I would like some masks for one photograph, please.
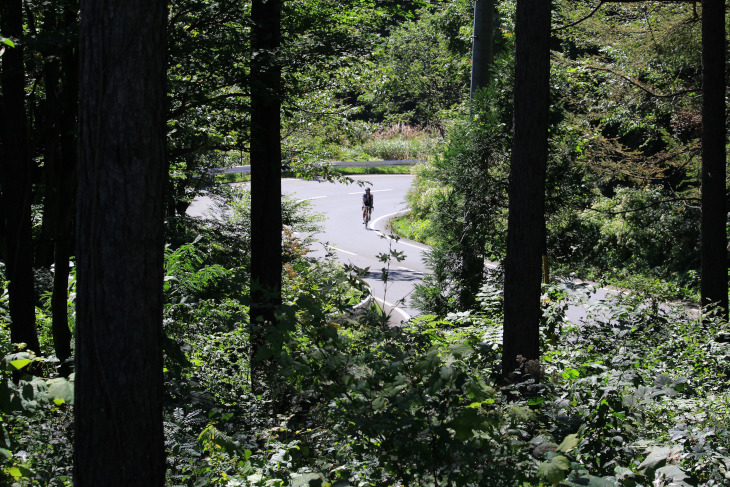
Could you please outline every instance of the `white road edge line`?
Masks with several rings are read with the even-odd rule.
[[[378,222],[383,219],[389,218],[395,215],[401,214],[403,212],[395,212],[388,214],[384,215],[374,220],[371,220],[368,225],[368,228],[373,229]],[[416,248],[420,250],[425,251],[430,250],[428,247],[420,245],[413,244],[408,242],[399,241],[399,243],[405,245]],[[386,235],[379,231],[376,232],[388,240],[392,240],[390,236]]]
[[[403,316],[404,320],[407,321],[411,319],[411,316],[403,310],[388,302],[375,296],[373,296],[374,299],[383,305],[391,308],[399,313]]]
[[[355,256],[359,255],[358,254],[348,251],[338,248],[334,246],[326,245],[327,248],[334,250],[351,255]]]
[[[371,193],[380,192],[385,192],[394,190],[392,189],[382,189],[380,190],[371,190]],[[362,194],[362,192],[349,192],[351,193],[346,193],[349,195]]]
[[[328,196],[316,196],[318,197],[313,197],[296,200],[296,203],[313,200],[325,198]]]

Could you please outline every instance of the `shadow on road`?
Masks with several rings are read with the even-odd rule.
[[[392,269],[389,271],[388,282],[421,282],[425,274],[419,272],[402,269]],[[382,270],[370,270],[365,277],[371,279],[382,280]]]

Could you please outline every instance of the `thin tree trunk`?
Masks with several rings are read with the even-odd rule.
[[[514,107],[514,130],[509,189],[509,206],[507,248],[505,263],[503,374],[508,375],[524,360],[537,360],[539,356],[539,322],[541,314],[540,301],[540,268],[544,226],[545,179],[548,147],[549,74],[550,66],[549,39],[551,1],[518,0],[516,15],[516,41]]]
[[[702,0],[702,65],[703,93],[702,116],[702,186],[701,205],[702,209],[701,224],[701,289],[702,305],[717,304],[723,317],[728,318],[728,279],[726,222],[727,214],[726,204],[725,93],[725,2],[721,0]]]
[[[68,280],[70,272],[69,260],[73,254],[74,232],[74,215],[76,210],[77,166],[78,153],[77,148],[78,141],[76,136],[78,125],[77,121],[78,103],[78,51],[69,44],[61,57],[61,78],[62,94],[60,126],[59,190],[57,224],[54,234],[55,245],[54,250],[54,282],[52,302],[52,325],[55,353],[62,362],[71,356],[70,344],[72,338],[68,321]],[[66,29],[77,24],[78,2],[72,0],[65,3],[63,21]],[[70,373],[70,368],[62,365],[62,373]]]
[[[7,48],[3,54],[2,69],[3,118],[2,122],[2,156],[0,160],[0,184],[2,188],[6,245],[7,276],[9,280],[9,302],[11,322],[11,340],[15,343],[26,343],[29,349],[39,352],[40,348],[35,325],[35,306],[33,276],[33,261],[31,223],[32,184],[31,177],[32,168],[29,156],[25,108],[25,93],[22,0],[6,0],[2,5],[1,18],[3,35],[16,41],[15,47]]]
[[[254,391],[260,392],[268,368],[261,360],[259,354],[266,341],[268,329],[276,324],[275,310],[281,301],[282,244],[281,187],[281,147],[280,142],[281,72],[276,52],[280,44],[281,0],[253,0],[251,13],[253,26],[251,73],[251,140],[250,144],[251,174],[251,230],[252,236],[251,295],[252,301],[250,312],[252,331],[251,341],[252,353],[251,381]]]
[[[81,74],[79,122],[79,165],[77,255],[77,305],[74,482],[75,486],[163,486],[165,481],[165,460],[162,421],[162,363],[163,199],[165,184],[165,162],[166,2],[162,0],[128,0],[124,2],[85,0],[81,2]]]
[[[53,47],[49,47],[41,51],[45,63],[44,68],[44,77],[45,99],[41,116],[42,121],[40,138],[45,146],[43,154],[43,165],[44,201],[41,234],[36,246],[36,267],[49,267],[54,261],[54,243],[60,205],[59,196],[59,172],[60,116],[59,84],[60,70],[57,53],[53,51]],[[49,34],[57,32],[56,5],[47,5],[43,23],[43,31]]]
[[[494,58],[493,37],[494,11],[494,0],[476,0],[474,4],[474,13],[473,34],[472,67],[470,96],[473,98],[476,91],[486,86],[489,82]]]
[[[465,310],[474,308],[476,304],[476,296],[479,291],[484,275],[484,248],[486,244],[486,237],[480,232],[479,223],[483,217],[477,208],[482,205],[474,199],[485,198],[479,194],[466,194],[464,200],[464,218],[462,222],[462,233],[459,247],[461,254],[461,267],[459,271],[459,309]],[[472,99],[478,90],[485,87],[489,84],[493,60],[493,29],[494,9],[493,0],[475,0],[474,10],[471,89],[470,95]],[[489,160],[484,160],[481,165],[485,173],[488,169]]]

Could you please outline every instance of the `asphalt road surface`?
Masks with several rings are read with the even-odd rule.
[[[393,240],[384,225],[391,218],[407,210],[405,196],[414,179],[413,175],[365,175],[351,177],[365,185],[311,181],[289,178],[282,179],[282,191],[295,199],[308,201],[314,213],[323,215],[322,232],[315,235],[316,242],[312,248],[315,256],[331,251],[342,263],[370,269],[365,279],[371,287],[374,299],[391,315],[391,323],[396,324],[418,315],[418,311],[411,305],[410,300],[415,285],[419,283],[428,272],[423,259],[429,247],[405,239]],[[611,294],[605,289],[598,289],[591,293],[586,293],[592,286],[583,284],[576,291],[574,283],[564,283],[565,290],[573,289],[572,296],[583,295],[582,304],[570,304],[567,313],[568,320],[577,324],[593,313],[592,308]],[[374,209],[371,222],[367,226],[362,223],[361,199],[365,187],[370,187],[374,198]],[[401,252],[406,256],[402,262],[391,259],[387,285],[381,280],[382,270],[386,265],[378,259],[378,255],[392,250]],[[207,196],[198,197],[187,211],[192,216],[211,215],[212,201]],[[487,263],[487,267],[496,267],[496,263]]]
[[[413,180],[413,175],[368,175],[351,177],[357,181],[368,182],[363,186],[352,184],[306,181],[295,179],[282,179],[282,189],[283,193],[291,193],[296,200],[308,200],[314,212],[324,215],[323,231],[315,236],[318,241],[313,250],[322,256],[329,249],[345,264],[350,263],[361,268],[370,268],[365,280],[371,285],[374,299],[391,314],[391,323],[406,320],[418,313],[409,303],[414,285],[420,282],[427,271],[423,261],[425,246],[402,239],[396,241],[389,238],[385,226],[386,220],[407,209],[404,197]],[[387,286],[381,280],[382,268],[387,266],[376,257],[391,250],[402,251],[406,258],[399,263],[393,258],[390,263]],[[372,220],[367,226],[362,223],[362,196],[365,187],[370,187],[374,198]]]
[[[429,247],[404,239],[396,241],[384,237],[390,234],[384,224],[391,218],[407,210],[405,196],[414,179],[413,175],[369,175],[353,177],[356,181],[369,182],[364,186],[290,179],[282,179],[282,192],[293,194],[296,199],[309,201],[315,213],[321,213],[325,217],[323,233],[316,235],[320,245],[314,248],[323,255],[326,247],[333,251],[342,263],[351,263],[359,267],[370,269],[366,280],[371,286],[374,298],[386,311],[391,313],[391,324],[419,315],[409,301],[414,288],[428,272],[423,259]],[[566,313],[567,320],[578,325],[590,315],[602,316],[606,312],[594,310],[611,294],[610,290],[595,287],[589,283],[566,281],[559,285],[573,297]],[[401,262],[391,261],[387,289],[381,280],[383,264],[376,256],[381,253],[387,253],[391,249],[403,252],[407,258]],[[365,187],[370,187],[375,199],[371,224],[366,227],[362,222],[361,199]],[[487,267],[496,268],[498,263],[486,262]]]

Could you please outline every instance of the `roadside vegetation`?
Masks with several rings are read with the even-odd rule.
[[[278,364],[276,385],[258,397],[249,389],[247,306],[246,193],[236,192],[230,221],[170,221],[170,245],[166,253],[165,305],[165,426],[169,485],[496,485],[547,486],[727,485],[730,441],[730,345],[713,341],[717,333],[730,330],[722,319],[702,323],[679,308],[665,306],[660,298],[646,300],[646,294],[622,295],[591,310],[581,327],[564,321],[565,306],[584,301],[590,288],[545,288],[544,320],[541,327],[544,355],[541,365],[526,362],[517,373],[525,377],[506,387],[501,381],[501,286],[499,274],[489,277],[478,297],[480,311],[422,316],[403,328],[392,328],[377,310],[351,311],[363,296],[356,269],[342,270],[331,262],[308,259],[306,245],[286,231],[285,301],[275,343],[268,345]],[[71,485],[71,426],[73,407],[73,379],[54,378],[55,361],[5,347],[3,474],[8,485]],[[313,223],[290,203],[289,229],[311,228]],[[38,306],[42,343],[48,344],[50,330],[46,306]]]
[[[407,198],[411,213],[391,223],[396,234],[428,244],[430,273],[412,297],[424,314],[401,327],[391,327],[378,306],[359,307],[369,292],[362,278],[366,270],[310,256],[319,222],[306,203],[283,199],[282,303],[268,341],[251,357],[251,198],[241,174],[198,177],[208,168],[247,163],[245,135],[238,132],[247,107],[243,97],[225,97],[175,63],[170,67],[172,105],[183,114],[169,121],[171,158],[164,273],[164,422],[167,486],[365,487],[470,486],[715,487],[730,485],[730,351],[728,318],[710,312],[702,319],[674,298],[697,302],[699,281],[698,137],[699,29],[696,6],[645,2],[610,6],[555,35],[546,221],[551,280],[542,287],[541,361],[524,361],[506,381],[502,367],[503,279],[501,268],[476,276],[479,291],[464,301],[464,241],[478,243],[466,250],[493,261],[504,260],[510,154],[514,0],[499,1],[495,60],[492,83],[468,102],[472,1],[446,0],[442,2],[413,2],[383,14],[343,19],[326,34],[351,39],[353,63],[341,56],[318,78],[315,67],[290,73],[283,127],[283,156],[287,175],[336,179],[350,174],[413,173],[415,182]],[[11,342],[7,267],[0,262],[0,486],[73,486],[74,373],[57,356],[54,343],[53,266],[35,269],[35,311],[41,352]],[[218,25],[211,22],[188,37],[185,25],[177,25],[170,55],[205,63],[209,47],[195,44]],[[215,219],[188,218],[183,210],[204,187],[213,195],[219,210]],[[177,19],[198,13],[201,19],[218,18],[226,2],[173,2]],[[554,24],[567,26],[591,12],[585,2],[556,0]],[[402,167],[332,168],[322,161],[419,159],[423,163]],[[231,38],[215,36],[215,51],[243,70],[237,43],[241,29],[231,29]],[[265,390],[251,391],[251,362],[271,365]],[[225,102],[187,110],[187,95],[196,88]],[[76,275],[72,265],[64,303],[74,332]],[[626,289],[601,302],[590,299],[595,290],[581,279]],[[305,2],[287,13],[298,28],[314,22]],[[569,306],[585,307],[582,323],[570,323],[565,316]],[[42,235],[44,208],[34,205],[34,236]],[[312,38],[301,35],[299,48],[311,58]],[[400,256],[393,252],[377,256],[386,268]],[[210,70],[212,74],[233,78],[241,74]]]

